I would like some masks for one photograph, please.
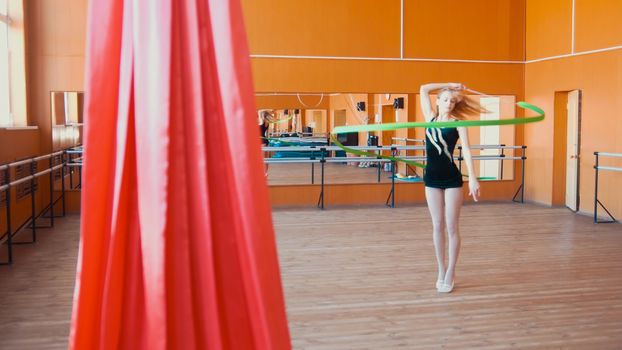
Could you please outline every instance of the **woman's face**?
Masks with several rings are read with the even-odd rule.
[[[440,114],[446,113],[450,113],[454,109],[455,105],[458,101],[458,96],[450,91],[444,91],[438,96],[437,103],[438,109]]]

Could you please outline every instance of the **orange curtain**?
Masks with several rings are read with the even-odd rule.
[[[264,176],[258,126],[256,120],[249,56],[239,0],[90,0],[85,113],[85,152],[80,249],[69,347],[76,349],[289,349],[290,345],[267,189]]]

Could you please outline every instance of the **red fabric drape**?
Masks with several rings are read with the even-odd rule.
[[[85,160],[83,175],[81,239],[70,341],[72,349],[286,349],[290,346],[267,188],[265,183],[247,45],[239,0],[90,0],[89,11],[88,51],[85,114]]]

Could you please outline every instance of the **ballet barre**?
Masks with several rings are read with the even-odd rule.
[[[595,179],[594,202],[594,210],[593,219],[594,223],[616,223],[617,219],[613,216],[605,206],[598,198],[599,171],[607,171],[622,172],[622,168],[617,167],[605,166],[599,165],[599,157],[622,158],[622,154],[617,153],[601,152],[594,152],[595,158],[595,163],[594,167],[595,171]],[[604,220],[598,220],[598,207],[599,205],[608,215],[610,219]]]
[[[321,209],[325,208],[324,198],[325,190],[325,163],[378,163],[377,180],[380,184],[381,174],[380,164],[391,163],[390,169],[391,173],[391,188],[385,204],[393,208],[395,204],[395,195],[396,161],[392,159],[380,158],[380,151],[390,151],[394,153],[398,151],[415,150],[425,151],[425,146],[393,146],[352,146],[347,148],[363,151],[374,151],[378,156],[335,157],[329,154],[333,151],[344,151],[340,146],[300,146],[266,147],[262,148],[264,152],[273,151],[281,151],[310,152],[309,157],[264,158],[265,164],[292,164],[296,163],[311,164],[311,184],[315,184],[315,164],[320,164],[320,193],[318,198],[317,207]],[[502,154],[492,155],[474,155],[471,159],[480,161],[497,160],[502,162],[508,160],[512,161],[517,160],[521,161],[521,183],[511,201],[524,203],[525,162],[526,158],[525,154],[526,146],[488,145],[473,145],[473,149],[500,149]],[[420,156],[403,156],[398,159],[426,162],[426,155]],[[505,149],[522,150],[522,154],[518,156],[510,156],[503,153]],[[453,158],[461,163],[464,159],[462,152],[462,147],[459,147],[459,155]],[[521,193],[520,200],[515,199]]]
[[[6,244],[7,248],[7,260],[0,262],[0,265],[9,265],[13,263],[13,245],[35,243],[37,239],[37,229],[54,227],[54,218],[65,216],[65,168],[67,164],[65,157],[71,151],[67,149],[39,156],[0,165],[0,171],[3,176],[3,182],[0,186],[0,193],[4,193],[4,203],[6,218],[6,231],[0,237],[0,244]],[[31,213],[24,223],[15,228],[12,216],[12,189],[29,182],[30,187],[27,194],[30,198]],[[36,194],[37,186],[36,179],[49,174],[49,202],[38,214],[36,210]],[[31,229],[31,237],[29,241],[13,242],[13,237],[24,228]],[[61,188],[61,193],[58,198],[54,199],[54,173],[60,170]],[[11,180],[12,169],[16,169],[23,166],[28,166],[29,170],[28,174],[17,179]],[[49,224],[44,226],[37,225],[37,219],[43,217],[51,219]],[[57,202],[62,201],[62,211],[60,215],[55,214],[54,209]],[[39,171],[36,170],[40,162],[47,160],[47,168]],[[43,216],[48,212],[50,216]]]

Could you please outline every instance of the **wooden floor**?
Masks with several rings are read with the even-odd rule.
[[[279,210],[274,215],[292,341],[295,349],[504,349],[508,348],[533,349],[621,349],[622,338],[622,224],[592,224],[591,218],[573,214],[566,210],[519,204],[478,204],[464,206],[462,224],[463,248],[458,268],[454,293],[439,296],[434,287],[436,274],[428,214],[424,205],[391,209],[382,207]],[[0,266],[0,311],[0,349],[66,349],[77,251],[78,217],[67,217],[54,231],[42,231],[38,244],[17,247],[13,267]]]
[[[41,229],[37,231],[37,243],[25,245],[14,245],[14,262],[13,266],[0,266],[0,330],[0,349],[34,349],[67,349],[71,314],[71,307],[75,277],[79,239],[79,217],[75,215],[56,220],[54,229]],[[6,262],[6,246],[2,244],[0,256],[1,260]],[[28,231],[20,234],[17,240],[26,240],[31,237]],[[43,219],[40,225],[48,224]]]

